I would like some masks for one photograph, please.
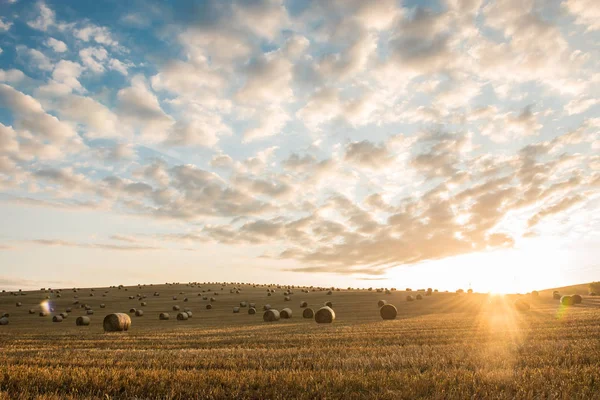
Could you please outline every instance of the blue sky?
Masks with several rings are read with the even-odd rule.
[[[356,286],[429,286],[452,290],[470,285],[479,290],[521,291],[600,279],[600,241],[599,233],[600,150],[600,6],[595,0],[535,1],[346,1],[314,2],[276,0],[181,2],[0,1],[0,221],[0,286],[8,288],[201,280],[225,280]]]

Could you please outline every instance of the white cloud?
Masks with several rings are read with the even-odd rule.
[[[4,32],[8,31],[11,27],[13,22],[7,21],[2,17],[0,17],[0,32]]]
[[[0,69],[0,81],[2,82],[15,83],[23,80],[25,77],[24,73],[21,71],[16,69],[4,70]]]
[[[55,15],[54,11],[49,8],[42,0],[37,5],[38,10],[39,14],[35,19],[27,22],[30,27],[42,31],[47,31],[50,26],[55,25]]]
[[[25,58],[27,65],[45,71],[50,71],[55,67],[51,61],[45,54],[40,51],[36,49],[32,49],[22,45],[18,45],[16,49],[19,55]]]
[[[79,39],[85,42],[94,41],[99,44],[107,46],[118,46],[118,42],[113,38],[111,33],[109,29],[105,27],[99,27],[91,24],[81,28],[76,28],[74,31],[74,36]]]
[[[103,65],[108,57],[108,53],[105,48],[101,47],[95,47],[93,48],[86,48],[79,51],[79,55],[81,58],[84,65],[89,69],[96,73],[102,73],[105,69]]]
[[[124,63],[117,59],[112,58],[114,59],[110,59],[108,65],[109,69],[114,70],[120,73],[125,76],[129,75],[128,74],[128,65]]]
[[[67,45],[62,41],[61,41],[51,37],[46,40],[46,45],[54,50],[55,52],[59,53],[66,52],[68,49]]]
[[[596,0],[568,0],[560,4],[564,7],[575,17],[575,23],[577,24],[586,26],[586,30],[593,31],[600,30],[600,6]]]

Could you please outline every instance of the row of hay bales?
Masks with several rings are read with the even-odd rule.
[[[315,322],[320,323],[332,323],[335,319],[335,312],[332,307],[326,306],[320,308],[316,312],[311,308],[303,308],[303,318],[308,319],[314,318]],[[278,321],[281,319],[288,319],[292,318],[292,310],[289,308],[285,308],[279,311],[280,310],[269,308],[263,312],[263,321],[267,322],[271,322]]]

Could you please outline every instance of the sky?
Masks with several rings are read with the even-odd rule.
[[[595,0],[471,0],[191,1],[50,1],[0,0],[0,289],[201,281],[225,281],[329,286],[464,289],[501,292],[520,292],[600,280],[600,4]]]

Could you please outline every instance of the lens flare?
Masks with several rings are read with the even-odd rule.
[[[50,313],[51,306],[49,301],[47,300],[45,300],[40,303],[40,306],[45,313]]]

